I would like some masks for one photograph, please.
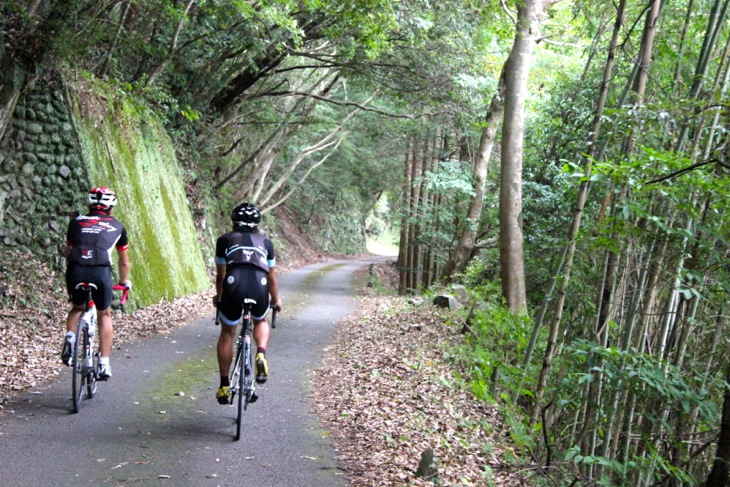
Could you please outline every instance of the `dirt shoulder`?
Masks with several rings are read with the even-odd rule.
[[[518,474],[504,467],[502,446],[508,442],[496,408],[476,399],[459,384],[452,364],[448,357],[453,346],[462,340],[459,324],[448,324],[453,318],[448,311],[430,305],[412,306],[406,298],[379,293],[366,286],[367,275],[360,278],[360,310],[338,326],[333,343],[326,353],[322,369],[317,373],[314,402],[317,413],[334,438],[340,461],[349,474],[353,487],[420,485],[521,485]],[[395,268],[385,265],[377,269],[378,278],[388,286],[395,286]],[[422,478],[416,474],[423,457],[431,453],[433,460],[430,466],[431,477]]]

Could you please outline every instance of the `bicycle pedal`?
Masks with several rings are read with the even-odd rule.
[[[258,395],[256,392],[252,392],[251,396],[249,400],[249,403],[253,403],[257,401],[258,399]]]

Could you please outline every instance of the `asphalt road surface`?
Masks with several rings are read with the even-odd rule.
[[[219,383],[215,347],[219,328],[213,324],[213,316],[185,325],[168,335],[156,336],[112,352],[113,378],[99,384],[96,397],[83,401],[79,414],[72,414],[70,369],[65,368],[57,380],[30,393],[14,398],[0,418],[0,487],[31,486],[133,485],[148,486],[336,487],[348,485],[348,479],[336,462],[333,448],[311,407],[312,389],[318,386],[312,372],[320,367],[323,349],[329,344],[336,323],[354,310],[356,302],[349,296],[353,271],[381,258],[371,260],[339,261],[305,267],[279,276],[284,310],[278,317],[267,351],[271,375],[266,385],[257,387],[260,399],[244,412],[242,439],[234,442],[236,407],[218,404],[214,396]]]

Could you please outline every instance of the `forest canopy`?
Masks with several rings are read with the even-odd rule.
[[[400,294],[428,292],[435,286],[460,281],[472,291],[467,338],[459,359],[475,395],[516,410],[514,439],[540,463],[562,460],[558,479],[602,485],[714,485],[730,455],[717,446],[730,366],[728,349],[729,225],[728,86],[730,79],[730,0],[616,2],[356,0],[313,0],[215,1],[209,0],[5,1],[0,4],[0,137],[8,127],[17,98],[50,72],[61,72],[68,83],[91,87],[103,82],[113,96],[135,101],[162,121],[175,143],[193,208],[227,208],[232,201],[253,200],[266,212],[291,211],[325,250],[355,253],[362,250],[365,219],[377,209],[381,223],[399,235]]]

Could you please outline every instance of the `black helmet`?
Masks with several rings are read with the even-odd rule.
[[[243,203],[234,209],[230,215],[235,227],[246,227],[253,228],[257,227],[261,220],[261,213],[257,207],[248,203]]]

